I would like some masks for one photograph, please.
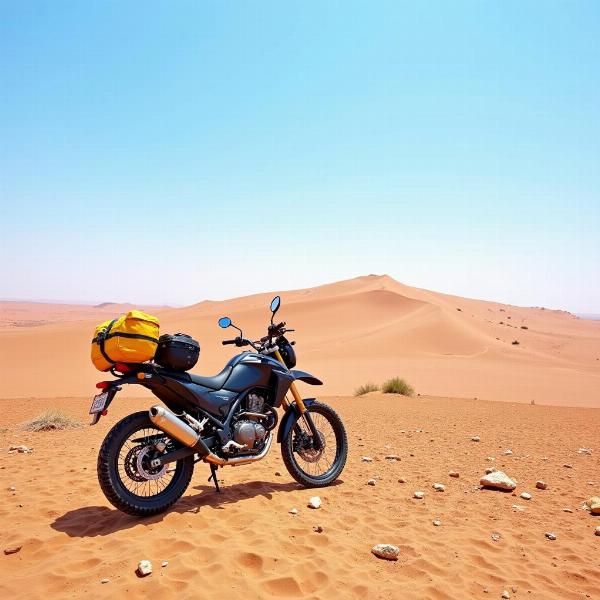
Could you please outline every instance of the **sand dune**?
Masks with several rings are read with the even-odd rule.
[[[23,546],[19,553],[0,557],[0,597],[15,600],[35,598],[148,598],[179,599],[228,597],[329,599],[333,598],[406,599],[497,598],[507,589],[513,598],[560,599],[598,598],[600,586],[599,538],[593,533],[600,520],[580,507],[589,495],[600,494],[598,439],[600,410],[423,397],[410,399],[373,394],[362,398],[327,398],[346,421],[350,445],[349,461],[338,484],[317,492],[324,502],[317,512],[305,506],[315,491],[300,488],[287,474],[276,446],[263,463],[220,470],[223,492],[218,495],[207,481],[208,467],[199,463],[187,493],[167,514],[139,520],[118,512],[103,497],[96,481],[95,464],[98,447],[108,428],[127,413],[147,408],[147,400],[119,398],[97,427],[64,432],[28,433],[19,430],[19,423],[37,414],[50,403],[87,422],[88,398],[20,401],[0,400],[4,431],[0,431],[1,492],[0,548]],[[480,490],[478,480],[488,466],[504,470],[519,482],[515,494]],[[370,554],[372,545],[383,542],[397,544],[401,550],[398,562],[381,561]],[[148,578],[138,579],[134,572],[140,559],[152,560],[155,572]],[[33,454],[7,454],[10,443],[24,443],[34,448]],[[546,480],[548,490],[535,489],[537,479]],[[434,492],[432,482],[444,483],[445,492]],[[592,456],[578,453],[581,446],[593,448]],[[400,455],[398,463],[384,460],[389,453]],[[529,502],[517,496],[525,490],[534,496]],[[415,490],[426,492],[423,501],[412,498]],[[451,469],[460,472],[458,480],[447,476]],[[372,463],[361,462],[362,454],[372,456]],[[545,532],[556,533],[556,541],[546,539]],[[367,486],[367,479],[378,478],[375,487]],[[474,433],[482,437],[479,443],[470,441]],[[296,517],[288,513],[293,506],[300,511]]]
[[[387,276],[367,276],[308,289],[282,292],[283,306],[278,316],[294,328],[300,367],[319,375],[326,384],[318,393],[347,394],[367,380],[378,382],[395,375],[407,378],[420,393],[511,401],[580,406],[600,406],[600,322],[581,319],[563,311],[519,307],[457,297],[405,286]],[[89,341],[96,322],[127,310],[127,306],[82,307],[59,305],[0,303],[2,326],[0,330],[0,362],[3,371],[0,383],[0,397],[21,397],[89,394],[100,377],[89,361]],[[218,371],[233,351],[220,345],[220,340],[229,335],[216,327],[217,318],[227,313],[251,338],[263,336],[268,318],[268,307],[272,292],[219,302],[205,301],[185,308],[152,310],[160,317],[163,332],[185,331],[200,340],[203,349],[196,371],[207,375]]]

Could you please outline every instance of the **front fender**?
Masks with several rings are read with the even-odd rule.
[[[291,370],[291,374],[293,375],[295,380],[299,380],[312,385],[323,385],[323,382],[311,374],[303,371],[297,370]]]
[[[300,416],[300,412],[295,404],[291,404],[286,411],[280,423],[277,435],[277,442],[281,443],[285,439]],[[315,398],[308,398],[303,400],[304,405],[308,407],[317,401]]]

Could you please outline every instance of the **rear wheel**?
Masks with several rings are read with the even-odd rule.
[[[189,485],[194,470],[194,457],[191,455],[171,464],[160,467],[150,467],[150,461],[161,454],[155,446],[163,441],[167,450],[175,449],[172,440],[163,432],[155,427],[150,420],[147,412],[138,412],[124,418],[113,427],[104,440],[99,452],[97,467],[98,477],[102,491],[113,506],[126,513],[138,516],[148,516],[165,511],[181,497]]]
[[[347,436],[343,423],[337,413],[330,406],[316,402],[307,407],[308,411],[319,434],[321,448],[316,450],[313,440],[313,435],[311,429],[303,417],[299,416],[286,438],[282,441],[281,450],[284,463],[289,472],[296,481],[307,487],[321,487],[328,486],[339,477],[345,465],[348,449]]]

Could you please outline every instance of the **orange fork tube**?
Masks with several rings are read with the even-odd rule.
[[[306,408],[300,395],[296,387],[295,382],[292,382],[289,388],[293,396],[297,406],[301,414],[306,413]],[[274,354],[278,361],[285,364],[283,359],[279,351],[280,350],[276,350]]]

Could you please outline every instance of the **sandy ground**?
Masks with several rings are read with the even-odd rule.
[[[0,400],[2,423],[0,435],[0,548],[23,545],[19,553],[0,557],[0,598],[238,598],[499,598],[506,588],[513,598],[600,598],[600,537],[593,534],[600,521],[580,507],[590,495],[600,495],[600,410],[426,397],[407,398],[374,394],[362,398],[342,397],[326,398],[342,415],[349,433],[350,458],[338,484],[317,492],[324,502],[320,510],[310,510],[305,504],[315,492],[299,487],[286,472],[276,446],[262,463],[221,470],[224,491],[218,495],[207,481],[208,466],[198,464],[187,494],[166,515],[140,520],[113,510],[99,490],[95,471],[96,451],[109,428],[128,412],[149,407],[149,400],[118,398],[97,427],[61,432],[31,433],[20,431],[19,424],[50,406],[60,408],[86,422],[89,398]],[[519,482],[516,494],[479,490],[479,480],[487,466],[504,470]],[[372,545],[383,542],[399,545],[401,552],[398,562],[381,561],[369,553]],[[152,560],[155,573],[141,580],[134,573],[140,558]],[[12,442],[34,447],[33,454],[7,454]],[[534,488],[538,478],[550,486],[544,491]],[[434,492],[433,482],[444,483],[445,492]],[[415,490],[426,492],[423,501],[412,498]],[[592,447],[592,455],[577,453],[580,447]],[[534,496],[528,501],[517,496],[525,490]],[[391,453],[401,456],[396,463],[384,459]],[[557,534],[555,542],[544,538],[547,531]],[[450,469],[461,473],[458,479],[448,477]],[[363,454],[373,457],[371,464],[360,460]],[[375,477],[378,484],[369,487],[366,480]],[[296,517],[288,513],[293,506],[300,510]],[[322,533],[312,531],[320,524]]]
[[[367,276],[314,288],[281,293],[283,302],[279,317],[297,330],[291,338],[296,340],[300,368],[313,372],[326,382],[322,394],[351,394],[357,386],[368,381],[379,383],[392,376],[406,377],[421,394],[442,395],[544,404],[600,407],[600,321],[582,320],[568,313],[540,308],[524,308],[456,297],[405,286],[386,276]],[[95,324],[128,309],[121,305],[87,307],[26,303],[0,303],[0,398],[15,397],[81,396],[89,394],[99,377],[89,361],[89,346]],[[231,347],[221,347],[221,340],[236,334],[220,330],[215,323],[220,316],[229,315],[253,339],[263,336],[269,319],[268,306],[272,293],[216,302],[208,301],[179,309],[151,309],[161,319],[161,332],[187,332],[200,341],[203,350],[195,372],[209,375],[218,372],[232,353]]]

